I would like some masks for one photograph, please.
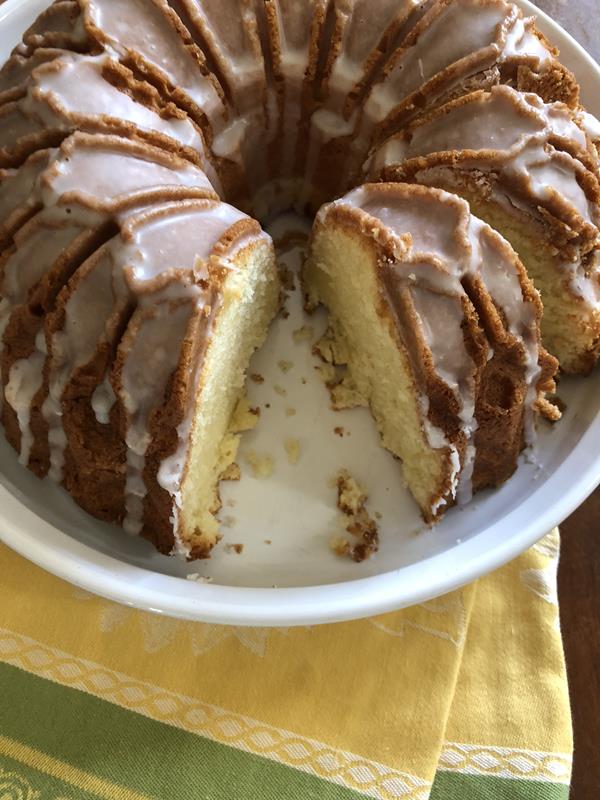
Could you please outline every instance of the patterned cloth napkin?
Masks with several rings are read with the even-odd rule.
[[[458,592],[409,609],[361,621],[333,625],[287,629],[238,628],[183,622],[132,610],[98,598],[66,584],[0,546],[0,798],[6,800],[53,800],[113,798],[120,800],[356,800],[360,797],[461,800],[551,800],[568,797],[572,747],[571,723],[556,596],[556,571],[559,541],[556,530],[514,562]]]

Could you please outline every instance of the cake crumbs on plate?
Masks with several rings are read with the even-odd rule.
[[[278,384],[275,384],[273,388],[276,393],[281,396],[287,396],[287,392],[285,388],[284,388]]]
[[[296,409],[292,407],[286,407],[285,409],[285,413],[286,417],[291,417],[296,415]]]
[[[266,478],[271,476],[274,471],[274,462],[273,457],[267,454],[261,455],[250,449],[244,458],[252,470],[254,477],[261,478]]]
[[[333,430],[334,433],[341,438],[343,438],[345,434],[346,435],[350,435],[349,434],[343,426],[335,426]]]
[[[292,332],[292,336],[294,343],[299,343],[305,341],[309,341],[313,339],[314,333],[314,328],[311,326],[304,325],[297,329]]]
[[[319,374],[324,384],[329,388],[339,383],[338,371],[334,365],[326,363],[322,363],[314,366],[314,370]]]
[[[247,399],[244,395],[236,405],[229,426],[229,432],[234,433],[239,433],[251,430],[256,426],[260,412],[259,409],[250,407]]]
[[[191,573],[186,575],[186,579],[192,581],[200,583],[210,583],[213,581],[213,577],[201,575],[198,573]]]
[[[342,536],[333,536],[330,540],[330,549],[337,555],[342,557],[348,555],[350,550],[350,542]]]
[[[258,384],[260,384],[264,383],[264,378],[261,374],[257,373],[251,373],[249,377],[254,382]]]
[[[295,289],[295,279],[293,270],[292,270],[284,264],[280,263],[279,266],[279,274],[281,282],[283,289],[287,292],[293,292]]]
[[[294,365],[295,364],[291,361],[287,360],[279,360],[278,362],[278,366],[280,370],[284,373],[287,373]]]
[[[264,539],[264,544],[269,545],[273,544],[272,543],[272,540],[270,539]]]
[[[322,364],[315,367],[329,391],[333,410],[342,410],[369,405],[366,398],[362,395],[348,371],[347,364],[349,357],[344,344],[335,338],[332,331],[329,327],[321,338],[313,346],[311,351],[321,359]]]
[[[241,470],[237,462],[231,462],[221,475],[220,478],[221,481],[239,481],[241,478]]]
[[[295,465],[298,463],[300,456],[300,444],[298,439],[294,438],[289,438],[284,441],[284,448],[286,452],[288,461],[291,465]]]
[[[345,519],[345,530],[359,541],[355,544],[348,542],[347,549],[341,546],[339,541],[340,537],[335,537],[336,545],[334,552],[343,555],[349,555],[355,562],[360,562],[368,558],[378,550],[379,546],[378,526],[375,520],[370,516],[365,507],[368,499],[368,495],[347,470],[341,470],[337,477],[337,504]]]
[[[230,553],[241,554],[244,549],[244,545],[241,543],[225,543],[224,548],[225,552]]]
[[[301,382],[304,386],[305,385],[307,384],[307,380],[303,375],[301,378]]]

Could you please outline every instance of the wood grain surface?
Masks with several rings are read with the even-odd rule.
[[[575,742],[574,767],[570,800],[599,800],[600,796],[600,488],[561,526],[562,544],[559,571],[559,599],[562,631],[566,657],[573,718]]]
[[[559,573],[559,596],[562,630],[567,664],[575,737],[574,769],[571,790],[571,800],[600,800],[600,488],[561,526],[562,546]],[[537,5],[570,32],[600,64],[600,0],[537,0]]]

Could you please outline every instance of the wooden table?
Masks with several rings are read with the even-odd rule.
[[[562,629],[567,665],[574,725],[575,743],[574,769],[570,800],[598,800],[600,796],[600,488],[561,526],[562,544],[559,572],[559,597]]]
[[[600,489],[561,526],[562,546],[559,574],[559,601],[573,715],[575,742],[574,769],[570,800],[600,800]],[[537,5],[549,14],[574,36],[600,64],[600,5],[597,0],[537,0]]]

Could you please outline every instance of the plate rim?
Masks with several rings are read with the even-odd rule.
[[[578,443],[538,493],[517,506],[480,533],[448,550],[385,573],[337,583],[302,587],[244,587],[204,584],[160,573],[124,562],[77,541],[38,516],[5,487],[0,485],[0,541],[36,565],[72,584],[102,597],[136,608],[182,619],[220,624],[276,627],[321,624],[362,618],[395,610],[429,600],[459,588],[503,565],[531,546],[570,514],[600,483],[600,415],[596,414]],[[572,50],[570,56],[588,70],[600,88],[600,67],[576,40],[548,15],[528,0],[514,0],[528,13],[537,15],[543,29],[564,49]],[[529,522],[516,534],[507,536],[492,548],[481,553],[481,533],[489,535],[515,524],[529,502]],[[12,15],[35,0],[7,0],[0,9],[0,26]],[[578,480],[565,490],[560,484],[563,475],[571,467]],[[558,497],[555,503],[545,506],[542,499],[547,495]],[[455,569],[447,569],[450,551],[454,557]]]

